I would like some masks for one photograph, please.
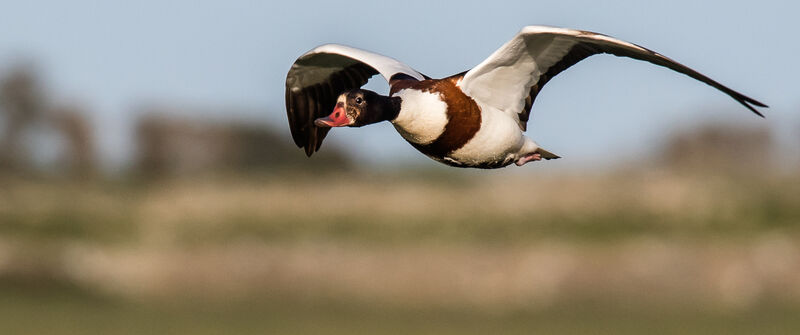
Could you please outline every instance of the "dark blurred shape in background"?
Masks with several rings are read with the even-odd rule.
[[[54,130],[60,135],[61,141],[64,145],[63,151],[57,163],[67,175],[79,178],[90,178],[96,176],[97,172],[97,160],[95,151],[93,131],[92,127],[87,118],[85,113],[80,107],[74,106],[60,106],[53,109],[48,116]]]
[[[735,174],[742,175],[770,173],[775,169],[775,143],[768,128],[758,121],[748,125],[735,125],[727,124],[723,121],[719,123],[708,123],[695,127],[676,131],[668,138],[664,147],[659,156],[658,165],[686,172],[700,172],[720,174]]]
[[[218,173],[248,173],[270,171],[315,171],[321,173],[343,172],[350,166],[348,158],[333,145],[312,162],[298,154],[297,148],[288,140],[265,125],[261,125],[182,118],[171,116],[192,114],[184,111],[180,113],[166,109],[150,108],[138,115],[145,115],[137,122],[135,135],[137,144],[136,171],[143,177],[157,177],[203,175]]]
[[[90,178],[98,172],[92,127],[87,118],[85,110],[75,105],[58,105],[50,100],[50,96],[41,83],[38,74],[30,64],[13,66],[8,73],[0,73],[0,117],[3,127],[0,134],[0,173],[30,175],[47,172],[57,175],[79,178]],[[49,137],[60,152],[54,160],[38,165],[33,158],[37,151],[43,150],[41,142],[36,140],[43,137]]]
[[[42,116],[45,108],[45,99],[36,75],[31,66],[22,65],[14,67],[9,73],[0,73],[0,112],[2,116],[3,130],[0,145],[0,169],[14,173],[31,169],[30,154],[23,141],[25,135]]]

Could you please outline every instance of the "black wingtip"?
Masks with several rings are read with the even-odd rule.
[[[316,149],[314,141],[309,140],[307,143],[304,143],[304,146],[302,146],[307,157],[311,157],[312,155],[316,150]]]
[[[769,108],[769,106],[763,103],[751,98],[748,98],[748,102],[759,107],[768,108]]]
[[[753,107],[747,104],[744,105],[751,111],[762,118],[765,118],[765,116],[760,112]],[[759,107],[763,107],[765,106],[761,106]]]
[[[753,106],[764,108],[770,108],[766,104],[746,96],[737,93],[737,94],[731,96],[733,97],[744,106],[757,115],[763,118],[766,117]]]
[[[765,119],[765,115],[763,114],[754,107],[751,105],[753,105],[764,108],[769,108],[768,106],[755,100],[747,98],[749,99],[745,100],[740,100],[740,103],[757,115]]]

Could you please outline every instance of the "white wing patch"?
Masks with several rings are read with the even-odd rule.
[[[474,99],[504,112],[518,121],[517,115],[523,108],[531,87],[536,83],[544,72],[563,58],[578,41],[567,38],[561,38],[557,35],[549,35],[533,40],[525,39],[524,35],[535,29],[542,29],[546,27],[526,27],[514,38],[501,47],[479,65],[467,72],[459,85],[465,93]],[[571,31],[578,35],[580,31]]]
[[[577,36],[586,35],[591,38],[597,40],[601,40],[613,44],[623,45],[632,48],[645,52],[649,51],[648,50],[640,46],[602,34],[596,33],[588,33],[584,31],[562,28],[543,26],[525,26],[520,32],[521,35],[543,33],[547,33],[571,36]]]
[[[419,80],[425,80],[422,75],[409,66],[393,58],[364,50],[347,46],[336,44],[327,44],[318,47],[308,52],[299,58],[293,67],[302,67],[302,71],[292,71],[287,79],[287,84],[293,87],[307,87],[328,80],[331,74],[339,71],[344,67],[361,62],[377,70],[388,82],[392,75],[399,73],[403,73],[411,76]],[[347,58],[339,58],[335,60],[335,64],[318,63],[314,64],[307,64],[303,61],[305,58],[324,54],[330,54],[344,56]]]

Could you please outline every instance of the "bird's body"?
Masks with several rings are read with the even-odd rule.
[[[669,68],[706,83],[729,95],[755,113],[761,115],[753,106],[767,107],[761,103],[732,90],[689,68],[645,48],[596,33],[530,25],[483,62],[469,71],[441,79],[432,79],[391,58],[341,45],[325,45],[308,52],[297,60],[287,76],[287,114],[295,143],[310,155],[317,150],[330,127],[350,126],[357,127],[382,121],[390,121],[402,137],[418,150],[434,160],[457,167],[498,168],[514,163],[522,165],[530,161],[559,158],[540,146],[524,134],[533,102],[541,89],[552,77],[581,60],[598,53],[607,53],[646,61]],[[373,75],[380,73],[390,84],[389,96],[359,89]]]
[[[435,160],[452,166],[463,167],[495,168],[505,166],[515,162],[522,156],[535,153],[539,147],[534,142],[524,135],[517,120],[491,106],[480,104],[462,92],[458,84],[464,75],[460,75],[442,79],[431,79],[420,81],[409,79],[392,82],[389,96],[401,98],[402,103],[397,117],[390,121],[403,138],[420,151]]]

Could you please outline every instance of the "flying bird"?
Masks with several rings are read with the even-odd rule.
[[[322,45],[300,56],[291,67],[286,78],[286,108],[293,141],[310,156],[317,151],[331,127],[359,127],[383,121],[391,122],[399,134],[414,147],[432,159],[454,167],[498,168],[513,164],[520,166],[532,161],[561,158],[545,149],[524,134],[534,100],[546,83],[559,73],[589,56],[605,53],[645,61],[671,69],[705,83],[728,95],[757,115],[764,117],[756,108],[766,105],[733,90],[690,68],[646,48],[594,32],[542,26],[527,26],[485,60],[470,70],[441,79],[433,79],[392,58],[363,50],[336,44]],[[361,88],[375,74],[383,76],[389,83],[389,95],[383,95]]]

